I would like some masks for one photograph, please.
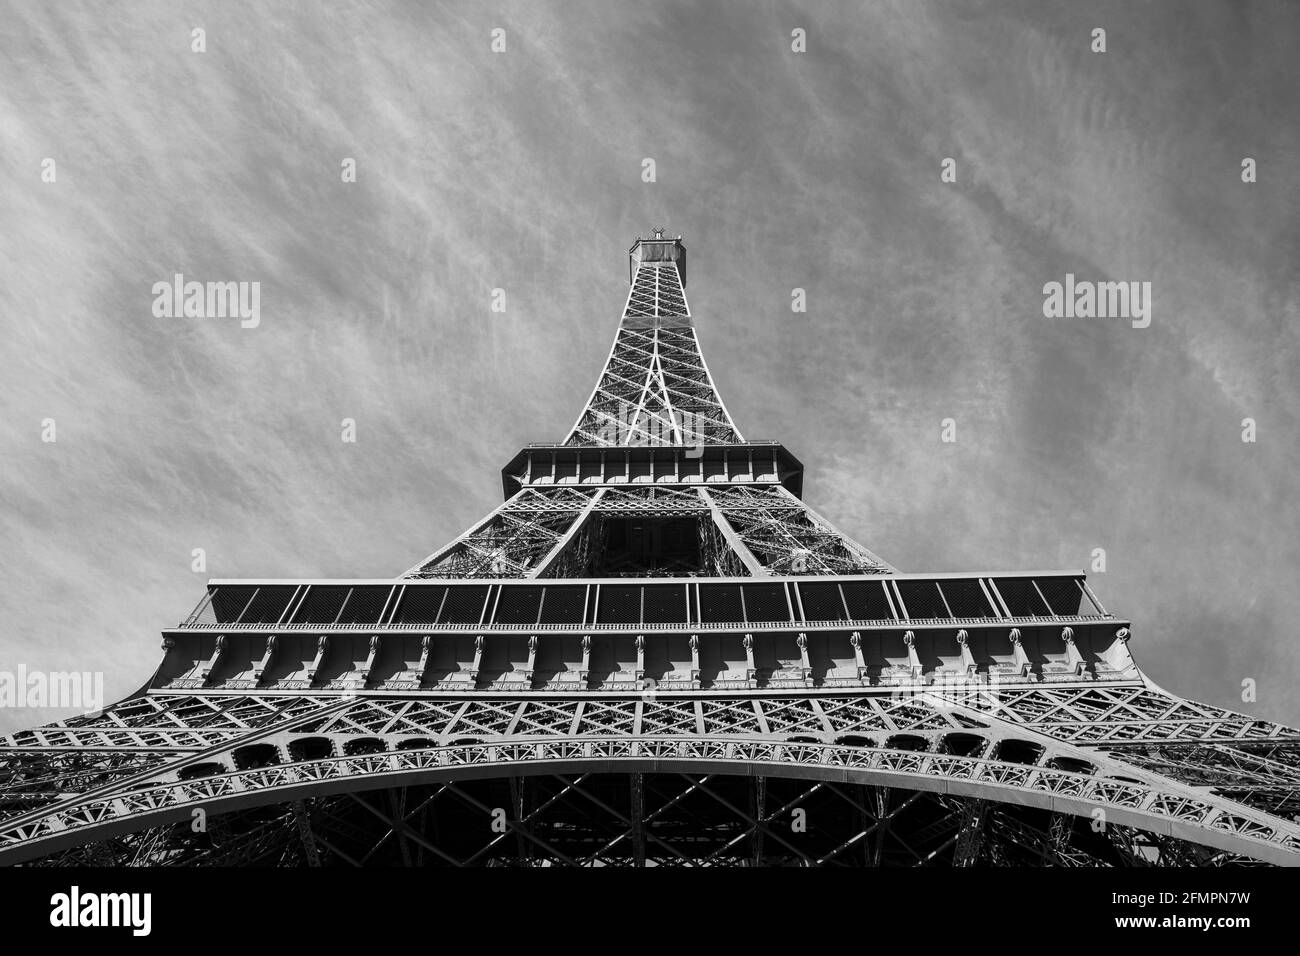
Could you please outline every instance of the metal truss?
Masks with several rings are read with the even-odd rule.
[[[0,739],[0,864],[367,866],[1049,865],[1074,866],[1300,865],[1300,730],[1176,697],[1143,678],[1128,649],[1130,626],[1104,609],[1079,572],[905,576],[802,503],[803,465],[777,443],[745,443],[720,399],[700,351],[684,290],[685,248],[659,231],[630,249],[631,285],[619,330],[594,392],[563,445],[527,446],[501,473],[506,502],[396,580],[214,582],[194,613],[164,634],[165,657],[143,693],[98,712]]]
[[[207,831],[196,835],[187,824],[150,828],[111,841],[62,851],[39,860],[45,866],[106,865],[191,866],[267,865],[376,866],[798,866],[802,867],[1026,865],[1083,866],[1217,866],[1256,861],[1115,823],[1099,834],[1079,819],[1023,807],[990,805],[987,801],[868,785],[759,776],[738,777],[693,773],[575,773],[503,778],[424,786],[407,786],[301,801],[261,814],[242,814],[223,827],[214,816]]]
[[[1300,740],[1246,741],[1203,743],[1126,744],[1110,748],[1109,753],[1116,758],[1167,777],[1201,787],[1212,787],[1212,792],[1280,818],[1300,822]]]
[[[1174,696],[1148,683],[1137,685],[1098,685],[1083,687],[1002,687],[994,691],[945,690],[945,694],[957,702],[985,709],[999,717],[1075,743],[1094,745],[1172,741],[1270,741],[1296,738],[1300,732],[1281,725]]]
[[[676,266],[670,263],[641,263],[637,269],[621,325],[597,385],[564,444],[603,446],[696,446],[706,444],[736,444],[744,442],[715,388],[699,347]]]
[[[694,765],[723,777],[756,771],[784,779],[835,781],[969,797],[999,808],[1009,802],[1088,819],[1101,807],[1110,823],[1267,862],[1300,862],[1300,826],[1203,785],[1190,784],[1105,749],[1078,746],[928,693],[920,696],[813,696],[662,699],[656,696],[595,699],[422,699],[367,697],[257,699],[233,697],[212,722],[229,731],[234,714],[285,716],[249,722],[245,732],[209,747],[162,756],[162,763],[114,765],[112,773],[69,777],[50,759],[44,776],[31,773],[32,756],[50,756],[34,739],[10,740],[0,754],[7,792],[18,775],[38,799],[5,807],[0,822],[0,863],[105,840],[186,817],[197,806],[214,815],[243,807],[283,805],[311,797],[422,783],[459,785],[467,778],[529,776],[540,773],[653,772],[671,766],[690,774]],[[96,734],[103,725],[151,733],[174,711],[205,705],[202,694],[128,703],[56,733]],[[990,808],[984,805],[951,829],[957,865],[980,857]],[[100,759],[117,753],[101,747]]]
[[[666,771],[748,777],[756,773],[778,779],[900,787],[918,794],[941,794],[985,800],[1092,819],[1095,808],[1104,811],[1104,825],[1129,827],[1268,862],[1294,862],[1300,839],[1294,829],[1270,825],[1244,813],[1139,784],[1004,762],[929,753],[759,741],[742,744],[715,737],[681,741],[613,737],[604,739],[409,749],[262,767],[184,781],[172,781],[88,799],[30,822],[0,829],[0,860],[19,861],[39,854],[189,818],[198,807],[212,817],[233,809],[339,794],[357,795],[388,787],[422,785],[464,786],[465,781],[560,773],[615,772],[623,764],[631,774]],[[953,841],[960,849],[959,860],[975,858],[981,845],[962,830],[985,827],[979,814],[963,819]],[[481,827],[487,829],[494,812],[492,803],[480,803]],[[1059,828],[1053,843],[1062,844]]]
[[[864,547],[850,539],[782,486],[745,486],[737,485],[701,490],[730,526],[745,549],[757,559],[763,573],[789,575],[814,574],[881,574],[896,570]]]
[[[640,265],[635,274],[623,315],[624,320],[639,318],[657,319],[662,321],[672,319],[690,319],[690,314],[679,272],[675,264],[668,262],[645,262]]]
[[[603,446],[686,446],[741,443],[743,439],[717,393],[700,352],[694,329],[657,327],[649,329],[621,328],[593,393],[564,444]]]
[[[404,578],[471,578],[534,577],[541,571],[547,558],[583,520],[600,492],[586,489],[552,488],[523,488],[478,524],[449,544],[404,573]]]
[[[713,488],[623,488],[525,487],[453,542],[429,556],[402,576],[408,578],[613,577],[630,572],[601,559],[608,546],[609,520],[637,517],[659,520],[694,517],[711,521],[715,529],[698,529],[700,550],[675,564],[668,562],[651,570],[632,570],[632,574],[730,576],[885,574],[895,570],[870,551],[847,537],[782,486],[719,485]]]

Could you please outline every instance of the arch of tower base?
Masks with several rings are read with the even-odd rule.
[[[1192,816],[1128,784],[1047,768],[908,751],[871,751],[875,766],[850,766],[858,748],[773,746],[783,752],[753,753],[723,741],[693,742],[694,756],[676,755],[631,756],[622,742],[596,751],[575,741],[546,747],[472,744],[256,768],[141,789],[106,806],[86,805],[55,828],[0,850],[0,863],[117,864],[287,863],[466,865],[975,865],[1213,865],[1294,862],[1294,849],[1238,829],[1240,822]],[[845,762],[811,762],[814,751]]]

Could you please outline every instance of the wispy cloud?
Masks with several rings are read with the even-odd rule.
[[[206,548],[211,576],[394,575],[470,524],[499,500],[498,469],[523,442],[562,437],[599,372],[625,291],[623,249],[655,223],[685,235],[691,258],[689,293],[710,367],[746,435],[783,440],[807,463],[809,502],[904,570],[1086,566],[1092,547],[1107,548],[1110,570],[1095,581],[1109,607],[1136,620],[1134,652],[1158,681],[1188,695],[1239,708],[1240,679],[1260,680],[1259,714],[1300,723],[1296,648],[1281,628],[1300,613],[1296,433],[1300,399],[1294,184],[1300,12],[1285,4],[925,4],[377,4],[302,8],[273,4],[11,5],[0,41],[0,313],[7,348],[0,355],[0,620],[0,660],[53,670],[104,670],[110,699],[136,689],[158,660],[157,633],[197,601],[205,576],[190,572],[191,549]],[[1152,280],[1156,299],[1152,328],[1042,318],[1041,285],[1066,274]],[[153,318],[150,287],[178,271],[195,280],[261,281],[263,323]],[[0,710],[0,731],[52,717]],[[1088,30],[1107,26],[1110,52],[1088,53]],[[1258,158],[1259,183],[1240,183],[1239,160]],[[957,419],[958,444],[938,443],[941,418]],[[1257,418],[1260,442],[1242,445],[1239,421]],[[808,29],[808,53],[790,53],[792,27]],[[940,184],[939,161],[957,159],[958,183]],[[358,444],[339,442],[341,418],[357,420]],[[490,29],[507,29],[508,53],[490,53]],[[794,286],[807,289],[809,313],[789,312]],[[491,289],[506,289],[508,312],[488,312]],[[41,419],[57,420],[58,443],[40,443]],[[58,183],[40,182],[42,158],[57,159]],[[642,158],[656,159],[658,183],[640,182]],[[190,52],[194,26],[207,30],[207,53]],[[343,158],[357,159],[357,183],[340,181]]]

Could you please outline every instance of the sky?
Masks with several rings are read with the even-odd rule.
[[[685,238],[690,305],[716,386],[746,439],[781,440],[805,464],[805,500],[847,533],[905,572],[1089,569],[1103,547],[1107,569],[1088,578],[1108,610],[1133,622],[1132,652],[1154,682],[1191,698],[1300,726],[1300,652],[1289,628],[1300,618],[1300,193],[1300,5],[1282,2],[712,3],[13,3],[0,14],[0,671],[102,671],[108,702],[140,688],[160,659],[160,634],[197,604],[207,578],[396,576],[500,503],[499,470],[525,442],[563,439],[597,379],[627,294],[626,248],[658,224]],[[1045,317],[1043,286],[1066,278],[1152,283],[1151,320]],[[155,316],[153,285],[186,279],[260,283],[260,320]],[[68,711],[0,707],[0,734],[60,718]],[[342,419],[356,420],[356,443],[341,441]],[[805,289],[807,312],[792,312],[792,289]],[[491,312],[492,289],[504,289],[506,312]]]

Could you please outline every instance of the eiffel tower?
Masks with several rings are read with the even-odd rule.
[[[612,348],[590,398],[564,442],[528,445],[503,468],[504,504],[396,579],[211,581],[195,611],[163,634],[164,657],[142,690],[104,710],[0,739],[0,863],[134,865],[989,865],[1107,866],[1293,864],[1300,860],[1300,730],[1176,697],[1150,682],[1130,656],[1131,623],[1106,611],[1081,572],[901,573],[802,503],[802,465],[781,443],[743,440],[705,366],[686,296],[686,247],[659,229],[629,249],[630,290]]]

